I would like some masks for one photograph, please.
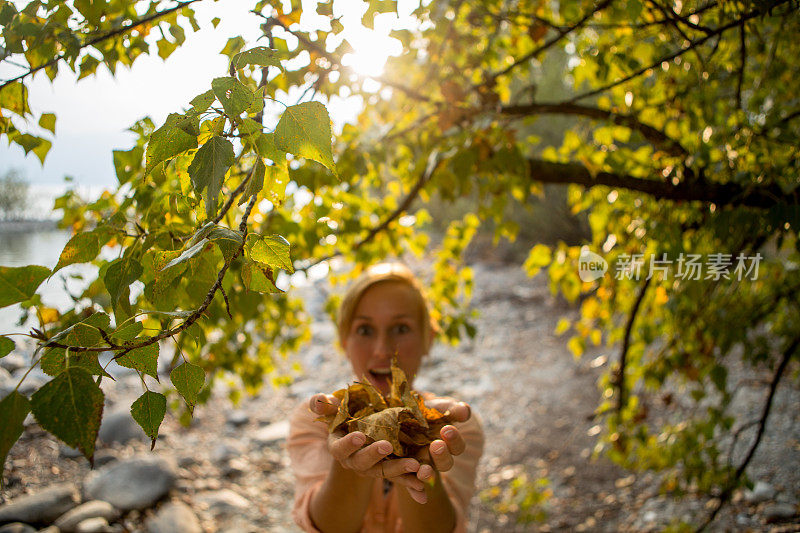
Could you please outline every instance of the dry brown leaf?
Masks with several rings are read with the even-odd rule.
[[[355,382],[345,389],[337,390],[332,394],[341,401],[337,414],[322,416],[317,419],[326,423],[331,433],[338,431],[352,432],[361,430],[368,438],[368,443],[383,440],[390,442],[393,448],[393,455],[400,457],[412,456],[439,437],[440,430],[446,423],[447,414],[426,406],[419,394],[412,390],[404,372],[397,364],[396,359],[392,361],[392,380],[389,397],[385,398],[366,378],[361,382]]]

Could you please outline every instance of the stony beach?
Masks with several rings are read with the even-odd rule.
[[[338,390],[351,380],[348,364],[334,347],[335,330],[322,309],[325,289],[320,283],[299,289],[313,317],[313,341],[285,365],[299,362],[305,370],[287,387],[275,388],[267,384],[256,397],[244,397],[236,407],[227,400],[224,385],[214,391],[214,401],[196,409],[191,427],[184,427],[168,412],[155,451],[127,411],[142,389],[137,374],[116,373],[117,382],[104,381],[107,402],[93,471],[86,460],[41,430],[30,417],[21,440],[12,448],[5,469],[4,504],[0,504],[0,533],[38,531],[188,533],[211,532],[296,532],[290,516],[293,488],[284,443],[288,428],[285,415],[313,392]],[[544,275],[530,280],[518,267],[488,263],[473,265],[476,278],[473,306],[480,311],[477,336],[455,347],[438,345],[426,359],[415,386],[468,401],[481,418],[487,438],[471,513],[470,532],[525,531],[660,531],[676,519],[700,523],[708,511],[707,499],[690,494],[679,499],[659,493],[658,474],[630,472],[592,454],[600,424],[593,414],[599,398],[597,381],[618,352],[594,348],[577,361],[566,348],[566,338],[553,334],[560,316],[574,316],[577,310],[551,295]],[[800,390],[795,379],[787,378],[779,389],[763,441],[747,473],[756,483],[752,491],[738,491],[709,529],[713,531],[798,531],[800,490]],[[497,510],[491,494],[504,491],[522,473],[531,481],[546,477],[550,495],[542,505],[542,521],[519,523],[515,507]],[[768,371],[733,367],[730,375],[742,377],[730,410],[743,422],[754,418],[761,408]],[[26,368],[25,357],[17,352],[0,360],[0,390],[12,389]],[[26,380],[23,393],[49,379],[35,369]],[[754,432],[743,432],[741,439],[751,439]],[[796,364],[786,376],[797,375]]]

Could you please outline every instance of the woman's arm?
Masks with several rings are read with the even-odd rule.
[[[376,478],[386,478],[406,487],[408,497],[422,501],[425,497],[423,483],[416,476],[421,464],[416,460],[408,458],[387,460],[386,456],[392,452],[392,445],[387,441],[377,441],[365,447],[366,437],[362,432],[354,432],[346,435],[332,435],[329,439],[329,450],[334,459],[330,471],[321,486],[312,496],[309,509],[311,518],[317,528],[325,533],[351,532],[361,530],[364,516],[370,501],[373,484]],[[333,404],[332,397],[317,395],[311,399],[310,408],[319,414],[327,414]]]
[[[421,503],[412,499],[403,491],[398,491],[398,504],[404,527],[404,531],[408,533],[420,532],[443,533],[451,533],[456,525],[456,511],[439,473],[448,471],[454,467],[454,457],[463,454],[466,448],[466,443],[460,432],[455,426],[447,425],[442,428],[440,434],[441,438],[433,441],[423,453],[423,464],[417,473],[417,477],[430,484],[426,487],[426,501]],[[467,421],[472,416],[468,404],[443,399],[435,408],[449,412],[449,417],[452,421],[461,422]],[[438,403],[429,401],[425,404]]]

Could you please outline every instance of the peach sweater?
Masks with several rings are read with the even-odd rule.
[[[309,513],[312,496],[326,478],[333,460],[327,449],[328,430],[324,423],[315,421],[316,415],[308,409],[308,400],[296,407],[290,416],[290,431],[287,443],[287,449],[295,479],[295,495],[293,513],[294,520],[304,531],[318,533]],[[483,450],[484,436],[479,420],[474,413],[468,422],[456,424],[466,443],[466,449],[464,453],[454,458],[454,467],[441,475],[445,489],[456,512],[457,520],[455,532],[465,532],[467,513],[474,489],[477,465]],[[384,496],[382,479],[374,479],[371,501],[364,517],[361,533],[403,533],[402,521],[398,513],[398,506],[394,487]]]

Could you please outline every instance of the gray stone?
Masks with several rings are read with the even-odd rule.
[[[129,411],[125,410],[116,410],[103,417],[98,436],[101,441],[107,444],[119,443],[124,444],[130,441],[135,440],[146,441],[146,435],[132,417]]]
[[[203,530],[197,517],[190,507],[184,503],[180,502],[171,502],[162,506],[155,515],[149,518],[146,523],[147,533],[202,533]]]
[[[797,508],[791,504],[783,503],[778,503],[774,504],[770,504],[765,507],[763,513],[765,519],[767,523],[774,523],[790,519],[797,514]]]
[[[235,446],[228,443],[222,443],[215,447],[210,454],[210,459],[216,463],[225,463],[243,454],[242,450]]]
[[[29,524],[36,524],[49,525],[60,516],[77,505],[77,487],[70,482],[49,487],[35,494],[21,496],[16,498],[8,504],[0,507],[0,523],[13,522],[23,522]]]
[[[286,439],[288,437],[289,429],[289,424],[288,420],[281,421],[271,424],[260,429],[255,432],[252,437],[253,442],[262,446],[274,444]]]
[[[172,466],[164,459],[153,456],[140,456],[118,461],[99,470],[85,482],[85,491],[88,497],[109,502],[118,509],[124,511],[147,508],[166,495],[175,483],[176,475]]]
[[[26,363],[24,358],[20,354],[12,352],[0,359],[0,366],[9,373],[13,373],[18,370],[23,368],[27,369],[28,365]]]
[[[9,371],[4,368],[0,367],[0,389],[5,389],[9,388],[13,389],[16,385],[16,382]]]
[[[107,519],[100,517],[94,517],[81,521],[76,528],[75,533],[111,533],[112,530]]]
[[[206,506],[211,513],[215,515],[233,514],[241,512],[241,510],[249,508],[251,504],[247,499],[229,489],[221,489],[217,491],[198,494],[195,498],[196,501]]]
[[[57,519],[54,524],[64,533],[72,533],[76,531],[79,524],[87,519],[100,517],[110,522],[119,517],[120,512],[109,503],[101,500],[93,500],[82,504],[72,509]]]
[[[73,448],[62,444],[59,448],[59,452],[61,457],[68,458],[78,458],[84,456],[77,448]]]
[[[249,417],[245,411],[238,409],[230,411],[226,414],[226,419],[227,423],[235,427],[239,427],[244,425],[249,422]]]
[[[35,533],[37,532],[36,528],[24,523],[18,522],[14,522],[0,527],[0,533]]]
[[[746,490],[744,494],[745,500],[750,503],[761,503],[771,499],[775,496],[776,492],[774,488],[768,483],[761,481],[757,481],[752,490]]]
[[[52,525],[38,531],[38,533],[62,533],[60,529],[57,527],[53,525]]]

